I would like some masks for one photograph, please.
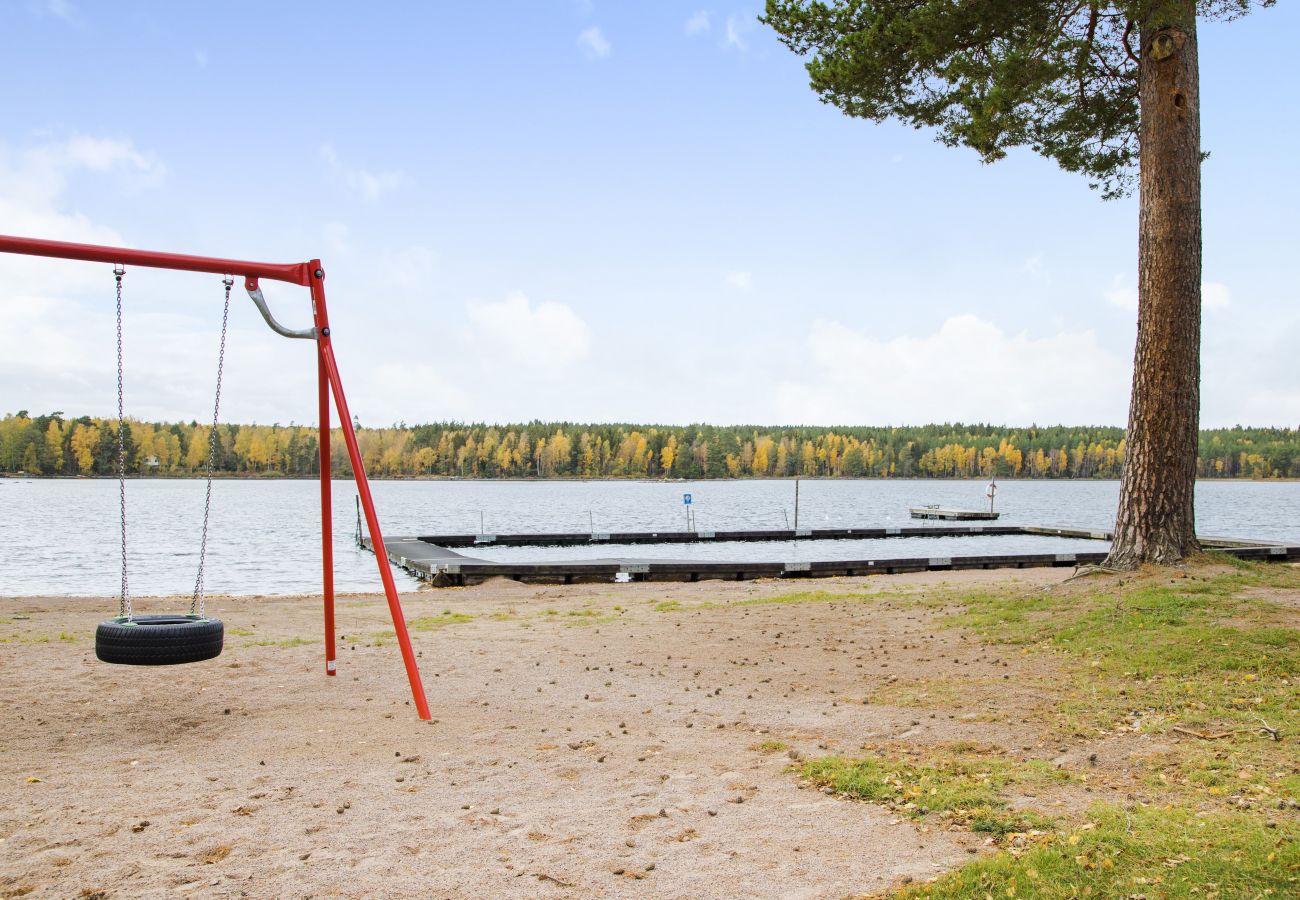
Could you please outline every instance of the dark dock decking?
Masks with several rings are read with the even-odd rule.
[[[909,508],[911,517],[921,519],[958,520],[997,520],[1001,514],[995,511],[943,508],[936,506],[924,506]]]
[[[948,525],[944,526],[829,529],[479,535],[435,535],[388,538],[385,549],[391,562],[410,574],[438,586],[476,584],[494,576],[528,582],[561,583],[632,581],[696,581],[709,579],[804,578],[968,569],[1019,568],[1100,564],[1107,554],[1102,550],[1071,553],[1008,554],[825,561],[719,561],[647,559],[595,556],[602,545],[716,543],[724,542],[859,539],[885,539],[897,537],[957,537],[973,535],[1033,535],[1109,541],[1112,533],[1093,529],[1023,525]],[[495,562],[459,553],[456,549],[490,546],[579,546],[592,546],[592,559],[545,562]],[[1260,540],[1202,537],[1203,545],[1241,558],[1300,562],[1300,546]],[[367,536],[360,538],[361,546],[374,550]]]

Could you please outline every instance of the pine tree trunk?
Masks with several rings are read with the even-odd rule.
[[[1107,566],[1130,569],[1144,562],[1171,565],[1198,548],[1194,527],[1194,498],[1199,419],[1201,296],[1200,126],[1195,5],[1189,0],[1167,5],[1163,21],[1150,21],[1141,29],[1141,61],[1139,69],[1140,148],[1139,318],[1125,459],[1114,538]]]

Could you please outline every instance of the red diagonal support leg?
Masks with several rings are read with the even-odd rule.
[[[323,273],[317,260],[310,264],[316,274],[312,291],[318,335],[319,359],[332,388],[334,399],[360,499],[403,660],[419,717],[427,721],[431,716],[404,616],[400,603],[381,531],[357,442],[331,343],[323,284]]]

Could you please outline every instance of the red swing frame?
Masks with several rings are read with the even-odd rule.
[[[330,396],[332,392],[384,589],[417,712],[422,721],[432,718],[398,595],[331,343],[324,282],[326,275],[319,259],[298,263],[276,264],[138,250],[0,235],[0,252],[32,256],[147,267],[242,277],[248,292],[258,291],[260,279],[276,280],[310,289],[318,369],[320,481],[326,675],[336,675],[335,599],[333,578],[331,481],[330,474]]]

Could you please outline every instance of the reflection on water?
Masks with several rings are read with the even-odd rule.
[[[487,532],[682,530],[686,526],[682,494],[690,491],[698,529],[785,528],[794,524],[794,482],[764,480],[709,482],[551,482],[391,481],[372,484],[385,534],[478,533],[481,520]],[[111,596],[118,583],[117,485],[113,480],[0,479],[0,596],[43,594]],[[307,480],[224,480],[215,483],[206,580],[212,594],[282,594],[320,591],[318,484]],[[194,584],[204,484],[197,480],[138,480],[128,483],[128,533],[132,591],[140,595],[185,593]],[[816,528],[914,524],[906,508],[927,503],[977,508],[983,501],[983,481],[802,481],[798,526]],[[1300,540],[1300,483],[1204,482],[1197,486],[1198,526],[1202,534]],[[1001,481],[997,502],[1004,523],[1057,524],[1105,528],[1112,522],[1119,486],[1113,481]],[[353,546],[355,489],[350,481],[334,481],[336,583],[339,590],[380,590],[374,556]],[[887,540],[869,556],[947,555],[977,553],[971,538],[946,539],[915,553]],[[775,560],[826,558],[854,542],[819,542],[795,547],[781,542]],[[1063,553],[1095,546],[1070,540]],[[399,584],[409,588],[415,582],[399,574]],[[649,557],[648,548],[636,548],[635,556]]]

